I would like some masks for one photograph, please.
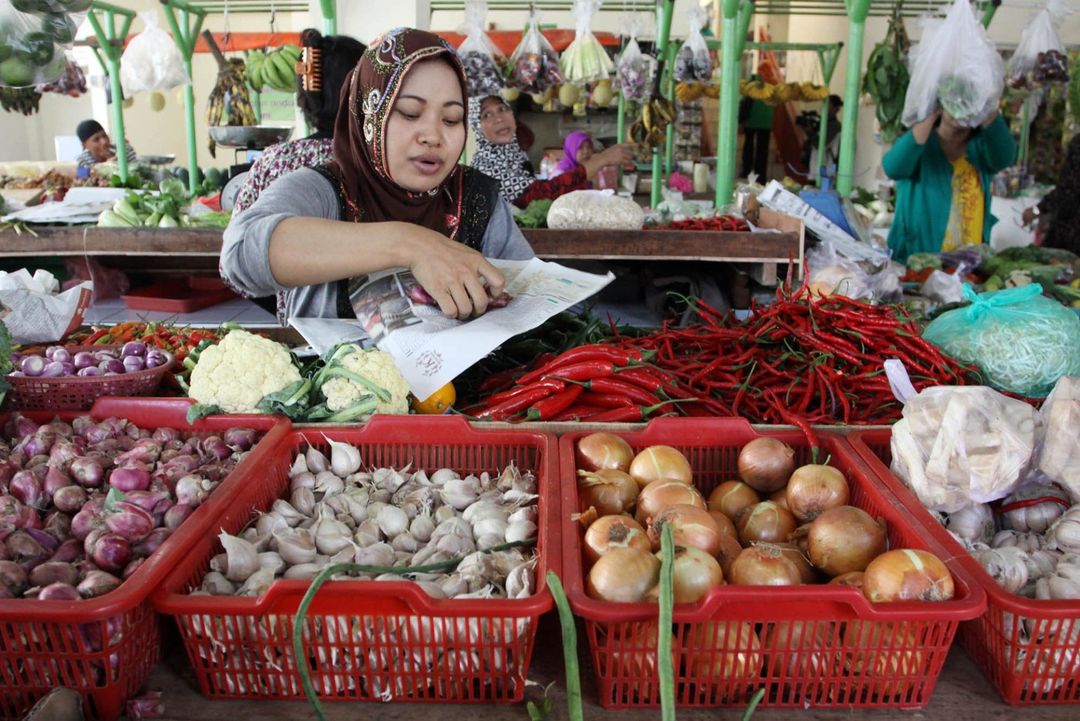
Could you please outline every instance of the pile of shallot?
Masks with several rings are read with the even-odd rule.
[[[536,477],[512,463],[496,475],[485,472],[463,476],[448,467],[432,471],[386,468],[363,469],[359,450],[350,444],[330,440],[330,458],[313,445],[297,455],[290,469],[287,497],[278,499],[238,536],[219,535],[223,552],[212,558],[209,571],[194,594],[261,596],[277,578],[310,580],[329,564],[356,563],[373,570],[347,577],[380,580],[412,580],[433,598],[522,598],[533,594],[536,556],[527,546],[537,535]]]
[[[812,464],[796,468],[793,449],[777,439],[765,437],[751,441],[738,454],[738,480],[727,481],[714,488],[707,498],[694,486],[690,463],[677,449],[657,444],[636,453],[622,437],[596,432],[579,440],[576,451],[581,519],[586,528],[583,546],[587,594],[596,599],[627,602],[655,600],[658,592],[660,534],[665,523],[672,527],[676,549],[674,564],[674,602],[691,604],[726,582],[737,585],[791,585],[821,581],[856,586],[874,603],[904,600],[944,601],[954,597],[954,580],[942,561],[931,553],[916,549],[889,549],[885,527],[865,511],[849,504],[848,480],[834,467]]]
[[[29,598],[70,601],[99,596],[121,586],[238,464],[260,435],[248,428],[230,428],[220,435],[186,438],[173,428],[143,429],[122,418],[77,417],[69,424],[57,419],[41,425],[17,413],[8,419],[0,445],[0,598]]]

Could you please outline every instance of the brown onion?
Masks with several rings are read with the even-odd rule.
[[[642,488],[659,479],[671,479],[678,480],[688,485],[692,483],[692,472],[689,462],[683,454],[675,448],[664,445],[654,445],[646,448],[637,454],[630,464],[629,473]]]
[[[602,469],[597,471],[579,471],[578,489],[579,499],[579,506],[583,512],[593,505],[601,516],[619,514],[627,511],[633,507],[639,491],[637,483],[624,471],[613,469]]]
[[[720,563],[725,579],[730,579],[730,572],[731,566],[735,560],[741,553],[743,549],[736,538],[722,535],[720,547],[717,558]]]
[[[762,493],[771,493],[785,486],[795,467],[794,450],[785,443],[774,438],[764,437],[755,439],[746,444],[740,452],[737,463],[739,477],[754,489]]]
[[[660,561],[651,553],[630,547],[614,549],[600,557],[589,572],[586,579],[586,592],[589,597],[601,600],[619,602],[641,602],[647,593],[659,580]]]
[[[854,571],[863,571],[871,561],[887,549],[887,539],[884,526],[864,511],[854,506],[841,506],[826,511],[810,524],[808,531],[808,549],[809,557],[814,566],[831,577]]]
[[[861,683],[869,693],[881,697],[898,696],[905,699],[925,673],[923,652],[919,649],[923,646],[913,624],[895,624],[856,620],[848,623],[843,635],[844,646],[850,650],[844,661],[844,671],[849,674],[873,679]]]
[[[756,491],[742,481],[733,480],[722,483],[718,486],[708,495],[708,509],[719,511],[735,522],[745,508],[758,504],[762,499]]]
[[[720,551],[720,539],[721,533],[715,521],[706,510],[689,504],[676,504],[665,509],[650,520],[647,532],[652,545],[652,550],[656,551],[660,549],[660,541],[663,525],[668,523],[672,527],[674,544],[678,546],[697,548],[714,557]]]
[[[850,586],[862,591],[864,580],[864,572],[856,571],[839,575],[829,581],[829,584],[834,585]]]
[[[791,476],[786,489],[787,507],[800,522],[812,521],[824,511],[848,504],[849,498],[849,487],[844,475],[837,469],[830,466],[813,464],[801,466]]]
[[[721,535],[727,535],[737,540],[737,531],[733,522],[726,515],[719,511],[707,509],[707,513],[713,518],[717,525]]]
[[[778,490],[769,495],[768,500],[769,500],[775,503],[780,507],[790,511],[787,498],[786,487]]]
[[[763,661],[762,646],[751,623],[711,621],[692,625],[684,640],[684,649],[689,682],[706,685],[714,685],[718,681],[743,681],[753,679],[759,675]]]
[[[583,437],[577,443],[575,456],[578,468],[590,471],[605,469],[615,469],[623,471],[627,471],[634,456],[633,450],[624,439],[611,433],[597,432]]]
[[[673,579],[673,594],[675,603],[694,603],[704,597],[711,589],[725,584],[721,566],[714,557],[696,548],[677,548],[674,554]],[[659,592],[659,584],[646,593],[646,600],[657,601]],[[656,557],[660,559],[661,554],[657,552]]]
[[[593,565],[599,557],[616,548],[634,547],[646,552],[652,552],[651,543],[643,527],[627,515],[608,515],[598,519],[589,526],[584,536],[583,551],[587,566]]]
[[[652,482],[642,489],[638,497],[635,514],[635,519],[643,525],[647,525],[648,521],[666,508],[679,504],[688,504],[704,509],[705,503],[699,492],[694,487],[680,481],[671,479],[661,479]]]
[[[728,581],[735,585],[762,585],[775,586],[798,585],[802,582],[799,570],[793,562],[771,544],[761,544],[744,549],[731,565]]]
[[[605,668],[614,678],[629,679],[656,678],[658,671],[658,659],[657,652],[659,623],[655,620],[647,620],[636,623],[618,624],[596,624],[598,642],[606,649],[615,649],[610,652]],[[673,642],[672,652],[674,665],[678,669],[677,650]],[[608,639],[609,634],[615,638]]]
[[[910,601],[945,601],[953,598],[955,590],[951,574],[940,558],[929,552],[916,549],[897,549],[880,554],[866,567],[863,582],[863,593],[871,602]]]
[[[790,535],[796,528],[796,522],[790,512],[769,501],[764,501],[745,510],[736,523],[740,542],[745,546],[755,542],[776,543],[786,541]]]
[[[802,584],[811,584],[817,582],[817,573],[807,557],[799,547],[790,543],[777,543],[771,545],[792,562],[799,570]]]
[[[792,679],[834,677],[838,656],[833,643],[833,622],[820,620],[801,622],[780,622],[770,626],[764,646],[769,652],[769,673]]]

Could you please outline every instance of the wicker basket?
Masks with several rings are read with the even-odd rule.
[[[166,374],[176,365],[172,353],[161,350],[168,358],[168,362],[155,368],[121,374],[86,377],[73,376],[49,377],[6,376],[11,387],[4,401],[4,408],[18,410],[89,410],[97,399],[106,396],[143,396],[154,395]],[[71,348],[70,352],[111,350],[120,346],[80,346]]]

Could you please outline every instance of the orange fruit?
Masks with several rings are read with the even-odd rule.
[[[456,391],[452,383],[447,383],[426,399],[422,401],[417,400],[415,396],[411,396],[411,407],[414,412],[420,414],[443,414],[453,407],[453,405],[456,400]]]

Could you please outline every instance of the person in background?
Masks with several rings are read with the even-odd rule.
[[[346,81],[334,128],[332,161],[316,168],[298,170],[278,178],[245,212],[234,215],[224,234],[220,268],[225,279],[249,297],[284,292],[279,317],[355,317],[349,295],[369,274],[398,268],[409,270],[447,317],[466,318],[486,312],[491,299],[501,295],[506,278],[486,259],[531,260],[533,251],[513,221],[511,208],[499,195],[497,182],[477,171],[457,164],[465,145],[467,92],[463,64],[451,46],[434,34],[410,28],[398,28],[372,43]]]
[[[117,150],[116,146],[112,144],[109,136],[98,121],[88,118],[77,125],[76,134],[83,146],[83,150],[75,161],[78,169],[90,169],[93,165],[115,159]],[[130,144],[125,141],[126,154],[128,162],[134,162],[137,156],[135,151]]]
[[[831,94],[828,100],[828,115],[824,127],[826,146],[826,156],[824,163],[826,168],[837,166],[839,151],[839,138],[841,130],[841,123],[839,114],[843,107],[843,100],[839,95]],[[819,165],[818,155],[821,126],[819,123],[818,132],[807,136],[806,143],[807,168],[812,175],[816,173]]]
[[[501,197],[522,209],[535,200],[556,198],[571,191],[589,188],[591,182],[603,168],[628,163],[633,156],[628,146],[617,145],[589,157],[582,163],[568,171],[547,180],[537,179],[528,157],[519,142],[520,128],[508,103],[501,96],[492,95],[476,100],[470,99],[470,124],[476,132],[476,151],[470,163],[473,168],[499,181]]]
[[[742,157],[742,177],[748,177],[752,171],[757,176],[758,183],[764,183],[767,177],[769,150],[773,124],[774,108],[763,101],[746,98],[740,112],[744,133]]]
[[[612,146],[598,153],[594,153],[592,137],[585,131],[574,131],[567,136],[563,145],[563,156],[551,171],[551,178],[556,178],[564,174],[584,169],[589,183],[586,187],[592,187],[591,182],[600,170],[614,166],[630,166],[633,158],[633,144],[620,144]]]
[[[300,168],[319,166],[333,159],[332,137],[342,86],[348,74],[356,65],[366,48],[364,44],[348,36],[323,36],[315,29],[306,29],[301,34],[303,74],[297,76],[297,103],[313,133],[306,138],[280,143],[267,148],[253,163],[236,198],[233,212],[238,213],[250,207],[264,190],[279,177]]]
[[[991,182],[994,175],[1014,162],[1018,146],[1004,120],[995,111],[980,127],[970,128],[959,124],[948,115],[939,111],[915,125],[893,145],[882,161],[885,174],[896,181],[896,214],[887,241],[895,260],[902,262],[913,253],[949,251],[961,246],[988,242],[992,225],[997,221],[991,214]]]
[[[1029,226],[1038,218],[1040,228],[1043,232],[1042,246],[1063,249],[1080,255],[1080,134],[1073,136],[1067,147],[1060,177],[1056,186],[1035,206],[1025,210],[1023,216],[1024,223]]]

